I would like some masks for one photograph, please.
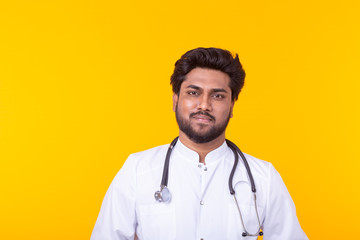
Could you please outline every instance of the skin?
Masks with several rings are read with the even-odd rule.
[[[229,116],[232,117],[234,103],[231,98],[231,88],[229,87],[230,79],[227,74],[217,70],[200,68],[195,68],[187,74],[186,79],[181,86],[179,94],[173,94],[173,111],[178,113],[184,120],[186,120],[195,131],[200,134],[210,131],[211,127],[223,124],[228,120]],[[205,164],[205,158],[208,153],[222,145],[225,140],[225,131],[212,141],[205,143],[197,143],[193,141],[183,132],[179,128],[179,140],[186,146],[199,154],[199,161]],[[213,119],[205,115],[195,115],[191,117],[190,115],[200,111],[205,111],[214,117],[216,119]]]

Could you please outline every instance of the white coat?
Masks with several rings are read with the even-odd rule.
[[[197,153],[188,149],[179,139],[173,150],[170,160],[168,187],[172,196],[171,203],[160,203],[155,200],[154,194],[159,188],[168,145],[161,146],[145,151],[130,155],[122,168],[112,182],[105,196],[99,215],[92,233],[91,240],[121,240],[137,238],[141,240],[193,240],[256,239],[256,237],[242,237],[243,230],[238,211],[229,190],[228,183],[230,173],[233,166],[234,156],[232,152],[225,143],[218,148],[207,154],[205,159],[206,165],[199,163],[199,157]],[[301,228],[297,218],[294,204],[279,174],[270,163],[255,158],[249,155],[245,154],[254,178],[257,190],[257,206],[264,235],[262,240],[304,240],[308,239],[306,235]],[[250,234],[256,232],[259,226],[256,216],[254,202],[249,181],[246,170],[240,158],[233,180],[233,184],[242,214],[245,227]]]

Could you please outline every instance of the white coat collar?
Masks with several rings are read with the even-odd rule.
[[[224,158],[229,150],[231,151],[228,147],[225,141],[224,141],[222,145],[210,152],[206,155],[205,160],[206,165],[211,165],[215,163],[217,163]],[[196,164],[199,164],[199,157],[198,153],[192,150],[186,146],[178,139],[177,143],[174,148],[178,153],[182,155],[187,159],[188,159]]]
[[[219,163],[221,159],[228,164],[232,169],[234,161],[234,156],[232,151],[227,145],[225,141],[220,147],[208,153],[205,159],[206,165],[211,165],[215,163]],[[188,161],[192,162],[195,166],[199,164],[199,157],[198,153],[185,146],[182,142],[181,142],[179,138],[174,148],[174,151],[184,157]],[[233,180],[233,187],[239,182],[247,182],[250,186],[250,181],[245,167],[242,159],[240,154],[238,160],[239,160]],[[251,159],[245,158],[249,161]],[[230,169],[229,174],[230,174]]]

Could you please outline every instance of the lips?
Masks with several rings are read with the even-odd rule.
[[[212,119],[208,117],[203,115],[197,115],[192,118],[195,118],[197,120],[204,122],[210,122],[211,120]]]
[[[214,117],[208,113],[206,112],[199,112],[195,113],[189,114],[191,115],[189,116],[201,122],[207,122],[214,121],[215,119],[215,117]]]

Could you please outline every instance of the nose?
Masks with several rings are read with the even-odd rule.
[[[199,99],[198,110],[207,111],[211,111],[212,109],[210,96],[209,96],[206,94],[205,94]]]

